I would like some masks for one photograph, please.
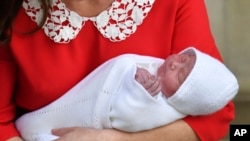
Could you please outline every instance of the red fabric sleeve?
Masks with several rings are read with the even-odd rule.
[[[188,46],[194,46],[202,51],[207,53],[222,61],[222,59],[217,49],[213,38],[211,32],[204,0],[179,0],[180,3],[178,9],[177,14],[174,34],[173,39],[173,44],[172,48],[174,49],[173,52],[177,52]],[[214,114],[207,116],[192,117],[190,116],[184,119],[192,128],[196,133],[202,141],[216,141],[224,137],[228,131],[230,121],[234,119],[234,106],[231,101],[226,107]]]
[[[15,79],[15,66],[12,60],[12,58],[10,52],[9,47],[0,47],[0,131],[1,135],[0,137],[0,141],[4,141],[11,137],[17,136],[19,135],[14,125],[13,120],[15,116],[15,107],[13,103],[12,102],[12,95],[14,87]]]
[[[223,138],[227,133],[229,128],[229,124],[232,119],[234,119],[234,105],[231,101],[228,105],[221,110],[217,112],[214,114],[207,116],[202,116],[192,117],[190,116],[184,119],[192,128],[196,133],[199,137],[201,141],[217,141]]]

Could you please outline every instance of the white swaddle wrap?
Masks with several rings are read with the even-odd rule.
[[[47,141],[55,139],[57,137],[51,134],[51,129],[57,128],[77,126],[84,127],[91,127],[99,129],[106,128],[114,128],[125,131],[132,132],[146,130],[161,126],[186,116],[177,111],[168,104],[164,96],[160,93],[156,98],[151,96],[134,78],[135,73],[138,65],[145,67],[152,71],[156,71],[157,68],[164,60],[151,57],[142,56],[131,54],[127,54],[125,55],[121,55],[106,62],[91,73],[57,100],[46,106],[33,112],[24,115],[16,121],[16,126],[23,138],[27,141]]]

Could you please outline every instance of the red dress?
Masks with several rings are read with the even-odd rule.
[[[22,7],[14,23],[11,43],[9,48],[0,48],[0,137],[0,141],[5,140],[11,137],[18,135],[13,123],[15,116],[15,107],[18,106],[28,110],[33,110],[42,107],[58,98],[78,82],[100,64],[109,59],[120,54],[131,53],[154,56],[156,57],[165,58],[172,53],[176,53],[189,46],[193,46],[221,60],[221,58],[210,31],[208,17],[203,0],[155,0],[151,7],[142,3],[136,3],[140,9],[132,8],[138,11],[135,15],[130,9],[131,18],[127,20],[126,27],[132,27],[133,32],[128,33],[125,27],[123,34],[114,32],[114,30],[107,30],[113,25],[107,26],[103,26],[103,19],[99,19],[102,23],[93,22],[91,18],[84,22],[78,32],[71,32],[74,28],[70,28],[71,30],[65,30],[66,35],[70,35],[70,39],[59,36],[58,31],[54,33],[46,28],[40,29],[34,33],[26,34],[22,34],[33,30],[38,25],[31,19],[31,15],[27,15],[27,11]],[[218,112],[208,116],[192,117],[188,117],[184,119],[194,130],[201,140],[208,141],[213,141],[218,140],[226,135],[230,122],[234,117],[234,106],[231,101],[227,106]],[[138,25],[131,24],[131,19],[135,19],[137,15],[140,21],[135,21]],[[141,8],[146,12],[148,7],[149,13],[140,13]],[[110,23],[118,25],[117,21],[110,20]],[[67,19],[62,25],[68,25]],[[79,20],[74,15],[72,20]],[[140,14],[144,14],[142,19],[140,19]],[[152,3],[152,0],[148,0],[148,3]],[[122,6],[127,7],[129,6],[124,4]],[[112,39],[118,39],[116,42]],[[48,28],[51,25],[47,24]],[[118,3],[122,1],[117,0]],[[61,43],[63,41],[68,43]]]

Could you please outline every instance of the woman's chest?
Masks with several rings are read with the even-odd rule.
[[[157,6],[161,5],[159,3],[151,11],[143,21],[143,23],[135,27],[133,34],[129,34],[124,40],[115,41],[104,35],[92,21],[86,21],[74,38],[69,40],[69,42],[59,43],[55,42],[52,38],[47,35],[43,28],[33,34],[27,36],[23,36],[18,33],[14,33],[13,36],[12,49],[18,65],[18,72],[17,95],[20,102],[25,98],[29,97],[28,101],[36,100],[41,102],[35,102],[33,108],[36,108],[48,103],[59,97],[92,71],[98,66],[109,59],[122,54],[130,53],[153,56],[162,58],[166,58],[170,54],[174,20],[174,16],[170,16],[166,19],[168,13],[164,13],[162,9]],[[124,37],[121,31],[125,31],[122,28],[118,30],[108,29],[110,35],[116,35],[119,37]],[[26,16],[25,18],[18,17],[22,20],[30,18]],[[18,24],[15,28],[21,28]],[[20,25],[26,25],[24,23]]]

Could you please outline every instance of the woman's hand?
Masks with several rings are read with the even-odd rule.
[[[14,137],[7,140],[8,141],[25,141],[20,137]]]
[[[78,127],[66,128],[56,129],[52,130],[52,134],[53,134],[60,137],[60,138],[54,141],[153,141],[199,141],[199,139],[195,133],[192,129],[186,122],[182,120],[179,120],[167,125],[146,131],[131,133],[124,132],[113,129],[105,129],[101,130],[90,128],[84,128]]]
[[[102,129],[104,130],[91,128],[75,127],[69,127],[71,128],[67,128],[53,129],[52,132],[53,135],[59,136],[59,138],[53,141],[127,141],[129,140],[134,141],[132,140],[131,139],[131,135],[128,133],[120,131],[113,129]]]
[[[80,141],[78,140],[85,141],[100,141],[101,133],[102,130],[95,129],[89,128],[73,127],[69,127],[71,128],[67,128],[53,129],[52,132],[53,135],[59,136],[59,138],[54,141]]]
[[[52,132],[53,135],[59,136],[59,138],[53,141],[119,141],[119,139],[123,139],[120,141],[126,140],[129,134],[127,133],[112,129],[103,129],[105,130],[91,128],[75,127],[69,127],[71,128],[67,128],[53,129]]]

